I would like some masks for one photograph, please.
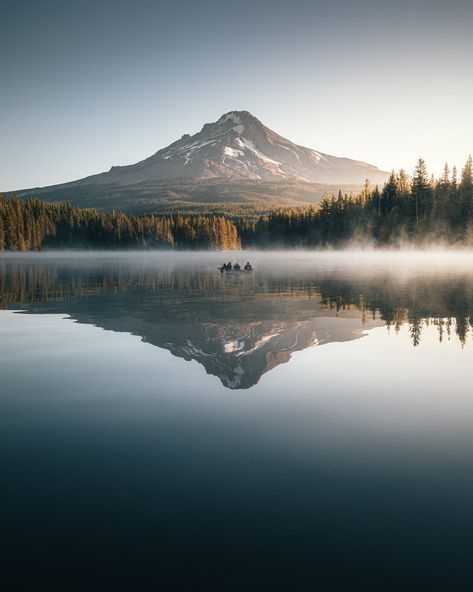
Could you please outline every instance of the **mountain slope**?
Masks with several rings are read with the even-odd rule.
[[[383,183],[388,174],[369,164],[349,159],[332,156],[298,145],[272,131],[247,111],[234,111],[223,115],[217,122],[205,124],[201,131],[191,136],[186,134],[180,139],[146,159],[133,165],[112,167],[109,171],[64,184],[15,192],[21,196],[32,194],[45,196],[49,199],[69,199],[79,204],[73,196],[81,194],[97,197],[97,201],[110,201],[111,208],[119,195],[127,194],[132,207],[133,197],[155,198],[163,187],[172,192],[173,186],[209,183],[223,185],[271,183],[302,183],[330,185],[361,185],[368,178],[371,183]],[[102,203],[87,204],[101,207]]]

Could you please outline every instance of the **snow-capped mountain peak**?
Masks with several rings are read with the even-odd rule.
[[[371,165],[357,161],[331,156],[315,150],[297,145],[268,128],[248,111],[230,111],[212,123],[206,123],[199,132],[193,135],[185,134],[180,139],[146,159],[134,165],[113,168],[107,173],[91,177],[83,181],[124,185],[161,180],[165,181],[174,179],[193,180],[226,179],[230,181],[282,181],[291,180],[332,184],[363,183],[367,177],[373,182],[382,182],[388,175]]]

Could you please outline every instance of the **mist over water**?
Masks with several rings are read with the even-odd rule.
[[[9,542],[9,565],[26,589],[39,580],[51,589],[79,589],[125,584],[136,590],[153,580],[170,589],[202,589],[217,576],[221,589],[303,589],[308,577],[325,589],[406,589],[405,582],[417,589],[434,589],[439,580],[458,590],[468,581],[473,513],[470,497],[473,423],[472,380],[473,254],[466,252],[282,252],[62,253],[3,255],[0,260],[0,442],[9,479],[0,496],[9,511],[2,529]],[[252,262],[253,273],[222,274],[216,269],[225,261]]]

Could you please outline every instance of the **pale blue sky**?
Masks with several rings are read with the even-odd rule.
[[[169,3],[144,0],[119,0],[70,2],[46,0],[40,3],[29,1],[2,8],[0,23],[0,191],[64,182],[144,158],[186,133],[193,133],[228,110],[248,109],[272,129],[298,143],[332,154],[361,159],[386,169],[403,167],[410,171],[421,154],[434,172],[439,173],[446,159],[460,167],[473,148],[471,57],[473,53],[473,3],[462,0],[447,2],[416,0],[385,3],[370,0],[329,2],[307,1],[212,1]]]

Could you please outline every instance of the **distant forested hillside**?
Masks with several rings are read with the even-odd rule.
[[[302,207],[319,203],[326,192],[337,192],[341,185],[332,185],[309,183],[295,180],[275,182],[233,181],[217,179],[196,181],[184,180],[170,182],[150,181],[134,185],[121,186],[111,185],[81,185],[72,187],[68,184],[56,186],[52,188],[40,188],[7,193],[8,197],[19,197],[23,199],[34,197],[50,203],[67,202],[81,208],[93,208],[104,212],[121,211],[127,214],[140,215],[155,213],[164,214],[179,210],[191,212],[204,211],[209,214],[219,215],[222,213],[231,215],[235,212],[255,212],[261,214],[280,208]],[[343,192],[359,192],[364,184],[351,184],[342,186]]]
[[[263,215],[251,210],[229,212],[221,215],[198,213],[194,211],[136,216],[115,212],[106,213],[91,209],[79,209],[69,204],[51,204],[30,198],[25,201],[15,198],[0,198],[0,250],[22,251],[61,248],[141,248],[237,249],[241,247],[295,247],[310,248],[341,247],[362,242],[381,247],[414,244],[441,243],[454,246],[473,246],[473,160],[469,156],[459,178],[455,167],[451,172],[447,164],[440,179],[429,177],[425,162],[420,158],[411,179],[404,171],[393,172],[384,186],[371,188],[367,182],[363,190],[358,194],[338,192],[338,196],[326,193],[321,203],[315,206],[276,210]]]

